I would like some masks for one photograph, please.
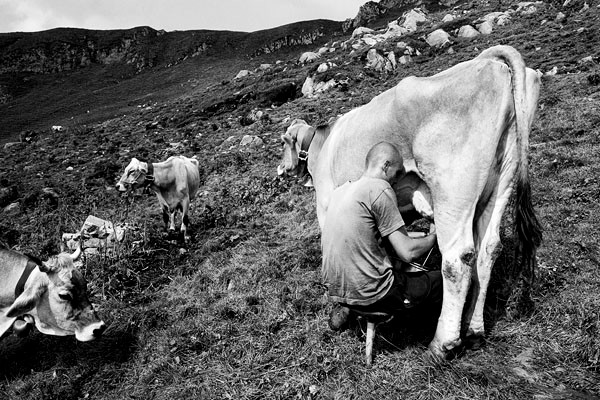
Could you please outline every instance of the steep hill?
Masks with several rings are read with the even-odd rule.
[[[98,310],[110,327],[97,342],[77,343],[73,337],[48,337],[35,332],[22,339],[10,334],[0,342],[0,399],[289,399],[353,398],[426,399],[592,399],[600,397],[600,232],[600,68],[600,1],[580,0],[523,3],[515,0],[420,2],[389,0],[365,5],[353,21],[309,21],[261,32],[157,32],[148,27],[112,33],[61,29],[29,35],[0,35],[1,139],[12,143],[0,146],[0,244],[44,258],[57,252],[63,232],[77,232],[89,214],[127,226],[127,234],[115,255],[88,256],[81,267]],[[506,214],[502,236],[504,248],[495,266],[486,304],[486,344],[479,350],[466,350],[446,365],[428,359],[426,348],[434,329],[415,314],[378,329],[373,367],[363,365],[364,341],[359,331],[332,332],[326,324],[331,306],[320,283],[321,248],[312,189],[275,175],[281,152],[280,136],[296,117],[316,126],[363,104],[409,75],[431,76],[498,44],[511,45],[522,54],[527,66],[543,73],[540,100],[530,140],[530,170],[534,205],[545,230],[532,291],[535,309],[520,312],[513,270],[511,216]],[[142,193],[121,198],[113,186],[132,156],[156,162],[174,154],[196,155],[200,161],[202,189],[191,210],[191,244],[161,235],[161,213],[154,197]],[[463,25],[485,32],[484,22],[492,19],[491,32],[468,38],[457,35]],[[427,43],[428,36],[439,28],[450,34],[449,41],[437,47]],[[53,62],[24,62],[26,54],[39,53],[44,48]],[[305,51],[321,53],[316,61],[298,62]],[[54,59],[52,49],[73,49]],[[373,30],[351,35],[357,26]],[[434,254],[432,268],[439,268],[439,254]],[[63,131],[51,132],[50,125],[63,125]],[[234,80],[240,70],[251,72]],[[36,65],[37,71],[21,70]]]

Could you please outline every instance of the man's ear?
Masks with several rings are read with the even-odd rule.
[[[30,287],[21,294],[13,303],[7,311],[6,316],[10,318],[19,316],[24,314],[31,310],[35,307],[37,302],[45,290],[45,286],[37,285]]]

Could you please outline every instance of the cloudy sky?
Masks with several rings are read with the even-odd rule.
[[[19,31],[32,32],[61,27],[71,27],[91,29],[125,29],[143,25],[168,31],[201,29],[222,30],[253,31],[275,27],[294,22],[321,18],[340,21],[355,17],[359,9],[367,0],[135,0],[0,0],[0,32],[15,32]]]

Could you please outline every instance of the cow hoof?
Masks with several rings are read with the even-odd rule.
[[[467,336],[464,341],[464,345],[466,349],[475,350],[475,351],[480,349],[485,346],[486,342],[485,338],[483,334],[474,334]]]
[[[461,351],[461,341],[462,340],[458,339],[444,343],[443,344],[438,341],[434,339],[429,345],[429,350],[433,359],[440,362],[453,359],[457,357]]]

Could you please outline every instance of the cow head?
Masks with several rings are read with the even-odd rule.
[[[307,135],[311,134],[314,129],[303,120],[299,119],[295,119],[287,129],[285,133],[281,136],[283,148],[283,155],[282,160],[277,169],[278,175],[284,175],[296,177],[297,176],[301,177],[307,172],[299,167],[299,163],[298,154],[300,153],[302,140]]]
[[[7,311],[6,316],[10,318],[26,315],[32,316],[39,331],[45,334],[64,336],[74,334],[78,341],[90,341],[101,335],[105,328],[104,322],[99,319],[90,302],[87,295],[87,284],[81,272],[73,266],[73,260],[79,256],[81,250],[80,248],[72,255],[62,253],[44,262],[32,273],[22,294],[18,296]]]
[[[120,192],[125,192],[130,189],[135,189],[142,186],[144,184],[148,170],[147,163],[142,162],[136,159],[137,158],[132,158],[131,162],[129,163],[119,181],[116,186]]]

